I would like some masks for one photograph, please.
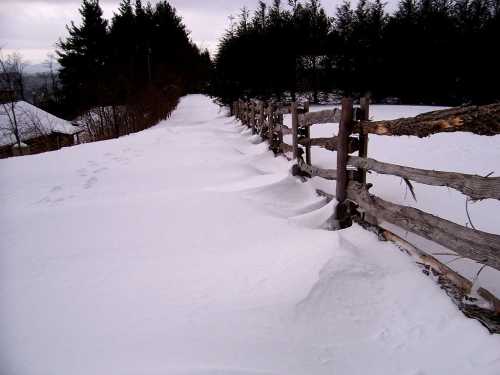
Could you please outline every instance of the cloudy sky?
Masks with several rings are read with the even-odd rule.
[[[0,46],[5,53],[16,51],[20,52],[29,63],[39,63],[46,59],[47,53],[53,52],[55,42],[66,35],[65,25],[74,20],[77,24],[80,20],[78,11],[80,0],[0,0]],[[192,39],[202,48],[208,48],[211,52],[215,51],[218,39],[223,33],[229,22],[228,16],[232,14],[238,14],[240,9],[245,5],[250,8],[254,7],[258,0],[169,0],[171,4],[175,6],[191,33]],[[111,18],[118,5],[119,0],[100,0],[106,18]],[[331,16],[340,0],[324,0],[323,4]]]

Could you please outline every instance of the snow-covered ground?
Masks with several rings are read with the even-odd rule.
[[[77,146],[45,154],[0,160],[0,375],[169,374],[197,375],[316,374],[427,374],[498,374],[500,370],[500,337],[490,335],[477,321],[466,319],[432,280],[422,274],[414,263],[390,244],[379,242],[374,235],[356,226],[337,233],[319,229],[334,207],[315,195],[316,180],[302,183],[289,175],[290,163],[283,158],[274,158],[267,147],[202,95],[185,97],[171,118],[148,130],[120,139]],[[417,155],[440,164],[430,146],[424,151],[404,143],[404,156],[373,141],[370,145],[371,156],[390,161],[413,161],[418,166]],[[472,206],[476,226],[486,225],[478,213],[481,207]],[[489,172],[486,155],[478,173]],[[426,204],[425,195],[418,186],[419,204]],[[392,194],[394,199],[403,199],[394,192],[381,190],[380,194]],[[316,162],[330,163],[315,152]],[[450,148],[464,153],[455,142]]]

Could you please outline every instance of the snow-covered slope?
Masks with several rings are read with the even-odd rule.
[[[465,319],[433,281],[423,275],[407,256],[356,226],[338,233],[317,229],[334,209],[315,195],[313,182],[303,183],[288,175],[289,163],[282,158],[274,158],[267,148],[202,95],[185,97],[171,118],[146,131],[120,139],[78,146],[44,154],[0,160],[0,249],[0,373],[9,375],[192,374],[253,374],[498,374],[500,370],[500,337],[490,335],[477,321]]]

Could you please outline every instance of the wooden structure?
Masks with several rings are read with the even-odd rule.
[[[309,113],[309,103],[264,103],[260,101],[240,101],[233,103],[233,113],[256,133],[269,140],[270,147],[276,154],[283,153],[296,161],[291,173],[305,177],[319,177],[336,181],[336,209],[330,221],[331,229],[342,229],[351,226],[353,219],[374,225],[384,221],[439,244],[463,257],[471,259],[500,271],[500,236],[465,227],[414,208],[391,203],[368,193],[371,186],[366,180],[367,171],[400,176],[411,187],[410,181],[436,186],[446,186],[461,192],[472,200],[500,199],[500,177],[488,177],[452,172],[419,169],[383,162],[368,158],[368,135],[372,134],[392,136],[407,135],[423,137],[442,132],[465,131],[483,135],[500,134],[500,103],[483,106],[461,107],[421,114],[415,117],[386,121],[369,121],[369,98],[361,98],[359,107],[354,108],[352,98],[343,98],[341,108]],[[314,146],[337,152],[337,169],[323,169],[312,165],[310,148]],[[329,138],[310,138],[310,127],[317,124],[339,122],[339,131],[337,136]],[[283,114],[291,114],[292,122],[291,130],[283,124]],[[283,143],[283,135],[292,134],[292,144]],[[497,299],[489,300],[500,315],[500,305]],[[472,287],[470,282],[461,281],[460,287]],[[450,274],[449,269],[441,265],[438,271],[447,269],[446,274]],[[387,235],[387,239],[394,240],[395,235]],[[358,156],[350,155],[358,151]]]
[[[0,158],[40,153],[48,151],[52,151],[78,143],[79,134],[84,130],[75,126],[69,122],[54,116],[49,113],[26,102],[19,101],[0,105]],[[21,144],[16,140],[19,138]]]

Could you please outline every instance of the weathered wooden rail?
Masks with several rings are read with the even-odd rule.
[[[366,171],[398,176],[406,180],[428,185],[449,187],[462,193],[473,200],[500,199],[500,177],[488,177],[451,172],[420,169],[383,162],[368,157],[368,134],[397,136],[408,135],[423,137],[442,132],[464,131],[482,135],[500,135],[500,103],[483,106],[470,106],[430,112],[415,117],[384,121],[369,121],[369,98],[361,98],[359,107],[354,108],[352,98],[343,98],[341,107],[317,112],[309,112],[309,103],[288,103],[266,102],[255,100],[234,102],[232,112],[255,133],[269,140],[270,148],[277,154],[281,153],[297,162],[291,172],[298,175],[336,180],[336,194],[337,205],[331,220],[334,229],[343,229],[352,225],[352,219],[361,220],[367,219],[373,226],[381,222],[386,222],[439,244],[463,257],[471,259],[500,271],[500,236],[465,227],[414,208],[391,203],[368,193],[371,185],[366,183]],[[337,152],[337,169],[325,169],[314,166],[311,160],[311,147],[318,147]],[[339,122],[339,135],[329,138],[311,138],[310,129],[312,125]],[[285,126],[282,119],[285,114],[291,114],[291,129]],[[283,141],[283,135],[292,135],[292,145]],[[490,301],[500,314],[498,300]],[[349,155],[357,151],[359,156]]]

